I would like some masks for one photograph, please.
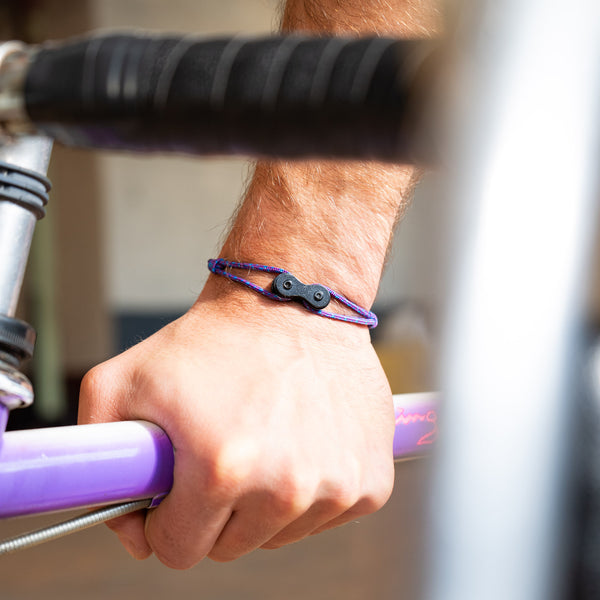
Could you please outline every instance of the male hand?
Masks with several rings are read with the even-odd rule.
[[[120,518],[110,523],[129,552],[136,558],[147,558],[153,551],[163,563],[174,568],[189,568],[206,556],[219,561],[232,560],[259,547],[276,548],[349,521],[380,508],[389,497],[393,483],[392,443],[394,424],[391,393],[365,327],[324,319],[292,304],[280,305],[226,281],[209,284],[192,309],[184,316],[126,352],[90,371],[82,383],[79,419],[81,423],[142,419],[156,423],[168,433],[175,450],[174,487],[158,508]]]
[[[157,509],[120,518],[110,524],[132,555],[143,559],[153,551],[165,564],[177,568],[190,567],[207,555],[216,560],[232,560],[258,547],[275,548],[351,520],[378,509],[388,498],[393,484],[392,448],[394,417],[390,390],[365,327],[323,319],[297,306],[281,305],[232,284],[211,278],[196,304],[185,316],[123,354],[92,370],[83,381],[80,402],[80,423],[143,418],[162,426],[175,446],[174,488]],[[304,280],[325,283],[364,307],[370,307],[374,299],[394,227],[407,204],[418,174],[412,166],[333,162],[271,163],[259,162],[220,257],[283,266]],[[433,35],[440,26],[440,11],[428,0],[287,0],[283,13],[281,30],[410,36]]]

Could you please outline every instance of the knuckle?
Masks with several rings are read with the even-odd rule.
[[[387,500],[387,497],[385,500],[381,495],[375,494],[367,494],[359,501],[359,508],[360,512],[364,515],[375,513],[383,507]]]
[[[328,507],[331,512],[341,513],[355,505],[361,496],[362,488],[361,484],[362,474],[362,470],[358,462],[354,462],[340,469],[334,476],[330,478],[325,489],[327,490],[326,499]]]
[[[212,453],[212,457],[208,462],[206,472],[208,489],[215,493],[223,493],[227,496],[237,494],[256,473],[256,458],[258,449],[255,442],[237,442],[228,441],[218,445],[217,449]]]
[[[393,489],[393,478],[383,478],[378,480],[375,484],[371,486],[363,496],[361,500],[361,509],[363,509],[365,514],[369,514],[377,511],[383,507],[390,497]]]
[[[271,503],[273,513],[282,518],[292,518],[298,515],[303,514],[312,503],[314,496],[314,487],[308,478],[303,478],[298,474],[292,475],[288,474],[280,481],[272,493]]]
[[[345,511],[356,504],[360,496],[359,490],[353,485],[346,482],[339,482],[332,485],[330,491],[328,499],[329,508],[334,512],[341,513]]]
[[[99,365],[88,371],[84,376],[81,383],[80,390],[81,396],[89,401],[94,399],[102,388],[104,379],[105,367]]]
[[[79,421],[83,423],[103,421],[112,416],[112,398],[110,392],[112,381],[109,371],[110,369],[104,365],[99,365],[87,372],[83,378],[80,385]]]

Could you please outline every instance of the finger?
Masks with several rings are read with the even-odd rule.
[[[387,502],[392,490],[393,478],[375,478],[374,482],[365,480],[356,469],[345,468],[340,470],[345,473],[345,480],[335,482],[330,480],[320,486],[319,500],[304,514],[263,545],[264,549],[275,549],[287,544],[292,543],[312,534],[330,529],[347,523],[358,518],[377,511]]]
[[[306,513],[312,502],[312,498],[296,496],[279,497],[272,492],[254,493],[247,495],[240,504],[240,508],[233,513],[214,545],[208,556],[215,561],[224,562],[236,559],[260,547],[301,515]]]
[[[339,527],[372,513],[368,512],[350,510],[342,515],[323,524],[305,535],[309,536],[316,535],[325,531]]]
[[[327,510],[320,507],[316,508],[313,514],[308,514],[280,532],[266,543],[261,546],[264,549],[277,549],[310,536],[347,524],[361,517],[376,511],[372,509],[370,501],[366,502],[359,502],[351,508],[332,518],[326,518]]]
[[[345,512],[316,528],[308,534],[311,535],[315,535],[324,531],[346,524],[359,518],[373,513],[380,509],[383,505],[383,503],[378,501],[374,501],[373,498],[364,498],[351,508]]]
[[[163,506],[167,497],[159,507],[149,512],[146,521],[145,535],[151,548],[162,563],[171,568],[178,569],[186,569],[190,568],[202,560],[208,553],[231,515],[230,508],[214,509],[200,505],[196,507],[198,512],[182,515],[179,506],[173,500],[173,505],[167,504]]]
[[[274,523],[267,515],[257,523],[256,515],[250,511],[235,511],[207,556],[213,560],[219,562],[226,562],[234,560],[258,548],[280,530],[286,523]]]
[[[173,488],[157,508],[149,511],[145,523],[145,533],[148,543],[160,561],[171,568],[184,569],[192,567],[206,556],[213,546],[231,516],[233,501],[231,493],[210,482],[210,478],[194,458],[176,455]]]
[[[272,538],[261,546],[266,549],[274,549],[299,540],[310,534],[311,532],[343,514],[357,503],[361,497],[363,486],[362,482],[363,476],[360,464],[356,461],[340,465],[335,474],[324,477],[318,487],[316,497],[310,508],[297,519],[279,532]]]
[[[143,510],[105,522],[109,528],[116,533],[120,541],[131,556],[139,560],[145,559],[152,555],[152,550],[147,541],[144,532],[146,515],[146,511]]]
[[[348,511],[347,510],[348,504],[338,499],[329,499],[320,499],[307,511],[301,516],[282,529],[275,535],[264,542],[261,547],[265,549],[275,549],[294,542],[298,541],[311,534],[316,528],[321,527]]]

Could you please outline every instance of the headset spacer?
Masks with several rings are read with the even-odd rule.
[[[7,354],[15,358],[20,362],[24,360],[32,357],[36,338],[36,333],[32,326],[25,322],[20,320],[2,315],[0,315],[0,352]]]
[[[0,161],[0,201],[7,201],[22,206],[34,214],[37,219],[41,219],[45,214],[45,207],[48,202],[48,193],[51,187],[51,184],[48,178],[36,172],[4,162]]]

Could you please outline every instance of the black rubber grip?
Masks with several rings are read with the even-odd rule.
[[[137,35],[111,35],[77,40],[41,48],[34,57],[26,78],[25,97],[27,112],[35,125],[62,143],[86,147],[149,151],[171,151],[210,154],[292,158],[329,157],[421,162],[427,152],[419,135],[427,84],[434,66],[430,42],[375,38],[336,38],[288,36],[256,39],[234,38],[207,39]]]

